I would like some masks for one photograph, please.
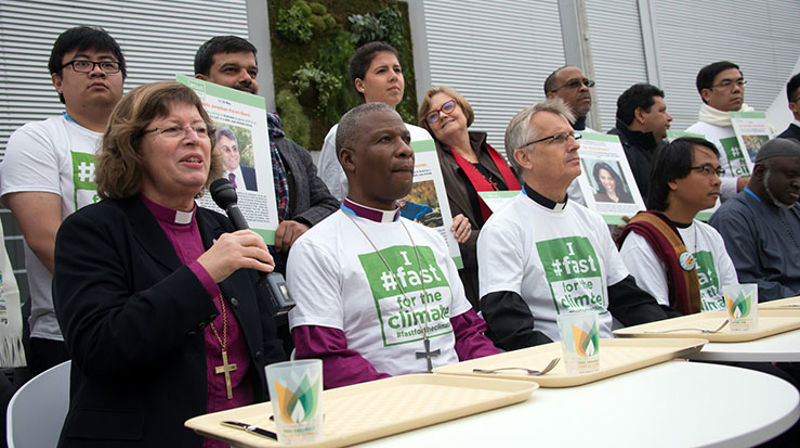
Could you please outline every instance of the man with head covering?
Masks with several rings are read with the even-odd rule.
[[[674,311],[660,307],[652,296],[639,288],[625,267],[602,217],[567,198],[567,187],[581,172],[578,138],[570,124],[571,113],[560,99],[554,99],[528,107],[516,115],[509,124],[505,136],[505,145],[524,182],[522,193],[489,219],[478,238],[477,257],[479,265],[480,308],[491,332],[490,336],[498,347],[509,350],[560,340],[556,322],[558,314],[590,310],[598,311],[601,337],[611,337],[612,315],[625,326],[667,318]]]
[[[410,133],[399,115],[389,104],[375,102],[358,106],[343,116],[338,125],[336,143],[339,160],[348,178],[348,192],[339,210],[300,237],[290,253],[286,281],[297,303],[289,315],[297,358],[321,358],[326,389],[401,374],[430,371],[433,367],[497,353],[490,340],[482,334],[486,326],[467,301],[457,270],[440,235],[433,230],[401,217],[396,201],[408,194],[413,182],[414,154],[409,145]]]
[[[796,140],[776,138],[764,144],[757,154],[751,178],[745,190],[722,205],[708,222],[722,234],[726,248],[732,259],[741,283],[758,283],[760,301],[776,299],[800,294],[800,205],[796,204],[800,196],[800,144]]]
[[[699,212],[714,205],[719,195],[721,170],[716,146],[701,138],[685,137],[674,140],[656,152],[650,177],[650,194],[647,201],[648,210],[638,213],[623,230],[620,253],[627,267],[642,288],[651,293],[660,304],[670,306],[685,314],[726,309],[720,288],[724,285],[737,283],[736,272],[719,233],[712,227],[694,218]]]

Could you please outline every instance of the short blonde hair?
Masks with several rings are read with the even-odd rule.
[[[418,124],[429,132],[433,136],[435,137],[427,121],[426,117],[430,110],[432,97],[440,93],[447,95],[454,99],[465,115],[467,119],[467,128],[474,122],[474,112],[469,102],[453,88],[448,86],[431,86],[425,93],[419,109],[418,118]]]
[[[191,88],[173,81],[163,81],[142,85],[132,90],[122,98],[111,113],[96,159],[96,179],[98,195],[102,198],[122,199],[137,195],[141,190],[144,171],[144,162],[140,145],[146,128],[154,119],[168,116],[170,106],[177,103],[195,106],[209,130],[209,136],[211,148],[211,162],[209,174],[205,184],[197,196],[201,196],[212,180],[220,177],[223,172],[220,155],[214,147],[216,142],[213,123],[204,109],[201,100]]]

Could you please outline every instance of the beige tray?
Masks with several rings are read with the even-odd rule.
[[[340,447],[362,442],[525,401],[539,386],[535,383],[425,374],[401,376],[324,391],[322,401],[325,418],[323,426],[323,438],[305,446],[314,447]],[[203,436],[216,439],[238,447],[268,447],[281,446],[277,442],[221,425],[220,421],[233,420],[252,424],[276,432],[275,425],[269,418],[272,414],[272,404],[267,402],[196,417],[186,421],[185,425]]]
[[[704,338],[687,339],[600,339],[600,370],[593,373],[574,375],[566,374],[564,359],[550,372],[541,376],[530,376],[522,371],[505,371],[495,374],[474,373],[473,368],[492,369],[503,367],[522,367],[532,369],[541,369],[554,357],[563,357],[560,342],[522,349],[482,358],[475,359],[434,369],[435,373],[441,375],[455,375],[486,378],[487,376],[495,378],[522,380],[539,383],[541,387],[569,387],[585,384],[694,353],[700,350],[708,342]]]
[[[765,302],[759,304],[759,309],[795,309],[800,310],[800,296],[791,297]]]
[[[757,331],[733,333],[727,325],[721,332],[710,334],[704,334],[697,331],[677,331],[666,333],[651,333],[667,330],[685,328],[715,329],[727,319],[727,311],[719,311],[700,313],[620,329],[613,331],[619,337],[654,338],[693,338],[700,337],[712,342],[742,342],[755,340],[800,328],[800,312],[791,311],[784,309],[759,309]]]

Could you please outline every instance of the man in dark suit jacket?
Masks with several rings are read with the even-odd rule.
[[[296,239],[311,227],[338,209],[339,203],[330,193],[324,183],[317,177],[316,168],[310,155],[306,149],[286,138],[280,127],[280,121],[277,116],[268,113],[268,120],[276,198],[280,223],[276,231],[275,245],[270,247],[275,260],[275,270],[284,274],[289,249]],[[252,94],[258,94],[256,49],[250,42],[235,36],[217,36],[204,43],[197,51],[194,63],[195,77]]]
[[[786,130],[777,137],[782,138],[792,138],[800,141],[800,73],[793,76],[787,84],[786,90],[787,94],[789,108],[792,112],[795,120],[790,124]]]

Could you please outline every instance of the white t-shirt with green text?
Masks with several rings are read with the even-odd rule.
[[[321,326],[343,330],[348,348],[357,351],[379,371],[393,375],[427,372],[427,359],[417,359],[416,353],[424,350],[421,325],[425,326],[433,350],[440,349],[442,354],[431,359],[435,367],[459,362],[454,346],[455,339],[450,319],[471,309],[444,240],[433,230],[403,218],[398,221],[381,223],[346,214],[339,210],[303,234],[291,247],[287,269],[287,285],[297,304],[289,314],[290,328],[306,325]],[[391,268],[389,272],[380,256],[352,220],[369,236]],[[421,261],[420,267],[415,246]]]
[[[688,251],[692,253],[695,259],[698,278],[700,284],[701,308],[703,312],[727,309],[720,288],[725,285],[738,283],[735,268],[725,248],[723,240],[717,230],[705,223],[695,220],[686,228],[678,228],[679,233]],[[638,286],[653,295],[660,305],[669,305],[669,291],[666,266],[657,256],[651,245],[641,235],[631,232],[626,238],[620,251],[627,268],[635,278]]]
[[[599,214],[571,201],[562,209],[550,209],[535,202],[522,193],[506,206],[492,215],[480,233],[477,246],[477,258],[479,263],[480,297],[493,292],[509,291],[519,294],[529,307],[534,319],[534,327],[555,341],[560,340],[556,319],[560,313],[590,310],[597,310],[600,314],[600,337],[613,337],[611,330],[612,317],[608,311],[608,286],[616,284],[627,277],[628,273],[610,236],[607,225]]]
[[[0,195],[18,192],[44,192],[58,194],[61,198],[61,212],[62,220],[80,208],[99,200],[96,190],[94,157],[103,134],[89,130],[70,120],[62,114],[43,121],[31,122],[16,130],[9,138],[4,159],[0,167]],[[63,340],[53,308],[52,291],[52,275],[26,244],[25,249],[25,262],[29,280],[32,307],[30,323],[32,337],[55,340]]]

